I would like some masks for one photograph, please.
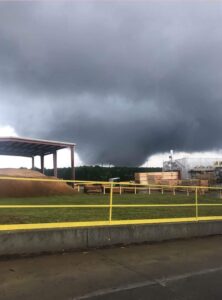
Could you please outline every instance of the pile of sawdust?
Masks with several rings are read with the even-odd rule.
[[[60,182],[54,182],[32,181],[14,180],[0,179],[0,197],[26,197],[41,196],[64,195],[70,195],[74,194],[74,189],[66,183]],[[0,169],[0,177],[7,177],[28,178],[51,179],[57,179],[54,177],[48,177],[41,173],[40,172],[26,169],[11,169]]]

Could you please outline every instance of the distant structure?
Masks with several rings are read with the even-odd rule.
[[[172,151],[171,149],[171,154],[168,161],[164,161],[163,164],[163,171],[179,171],[180,173],[180,177],[182,180],[193,179],[204,179],[211,180],[217,182],[222,182],[222,157],[213,158],[195,157],[186,157],[179,159],[175,159],[174,160]]]
[[[44,175],[44,158],[46,155],[53,154],[53,160],[54,176],[57,177],[57,151],[61,149],[68,148],[70,149],[71,157],[72,179],[75,179],[75,173],[74,152],[76,144],[72,143],[60,142],[56,141],[44,140],[26,138],[14,137],[0,137],[0,155],[8,155],[15,156],[30,157],[32,160],[32,169],[36,168],[35,167],[35,157],[40,155],[41,163],[41,171]]]

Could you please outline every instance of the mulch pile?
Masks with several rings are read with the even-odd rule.
[[[52,182],[30,181],[14,180],[0,179],[0,197],[29,197],[42,196],[65,195],[72,195],[75,193],[73,188],[67,184],[62,182]],[[0,177],[2,176],[7,177],[28,178],[51,179],[57,179],[54,177],[48,177],[40,173],[41,172],[25,169],[11,169],[0,169]]]

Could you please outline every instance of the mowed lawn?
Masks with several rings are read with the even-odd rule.
[[[109,194],[96,194],[90,195],[82,193],[77,193],[72,196],[54,196],[46,197],[24,198],[0,198],[0,224],[13,224],[36,223],[61,222],[90,221],[105,221],[109,219],[109,208],[64,208],[60,207],[52,208],[2,208],[1,205],[77,205],[109,205]],[[112,219],[114,220],[167,218],[190,217],[194,217],[196,210],[195,206],[189,207],[183,207],[182,204],[195,204],[195,194],[191,192],[188,197],[185,192],[174,195],[171,193],[165,193],[162,195],[159,191],[151,194],[124,194],[120,195],[116,194],[113,195],[113,204],[124,204],[128,205],[137,204],[178,204],[178,207],[123,207],[113,207],[112,214]],[[222,204],[222,199],[217,191],[198,196],[199,204]],[[208,206],[203,207],[199,206],[198,213],[199,216],[215,216],[222,215],[222,206]]]

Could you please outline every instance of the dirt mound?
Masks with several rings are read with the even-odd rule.
[[[66,183],[60,182],[54,182],[32,181],[14,180],[0,179],[0,197],[26,197],[41,196],[64,195],[70,195],[74,194],[74,189]],[[40,172],[26,169],[11,169],[0,169],[0,176],[7,177],[29,178],[50,179],[57,179],[54,177],[48,177],[41,173]]]
[[[18,177],[25,177],[34,178],[48,178],[45,175],[37,171],[32,170],[28,169],[21,169],[7,168],[3,168],[1,169],[0,170],[0,176]]]

